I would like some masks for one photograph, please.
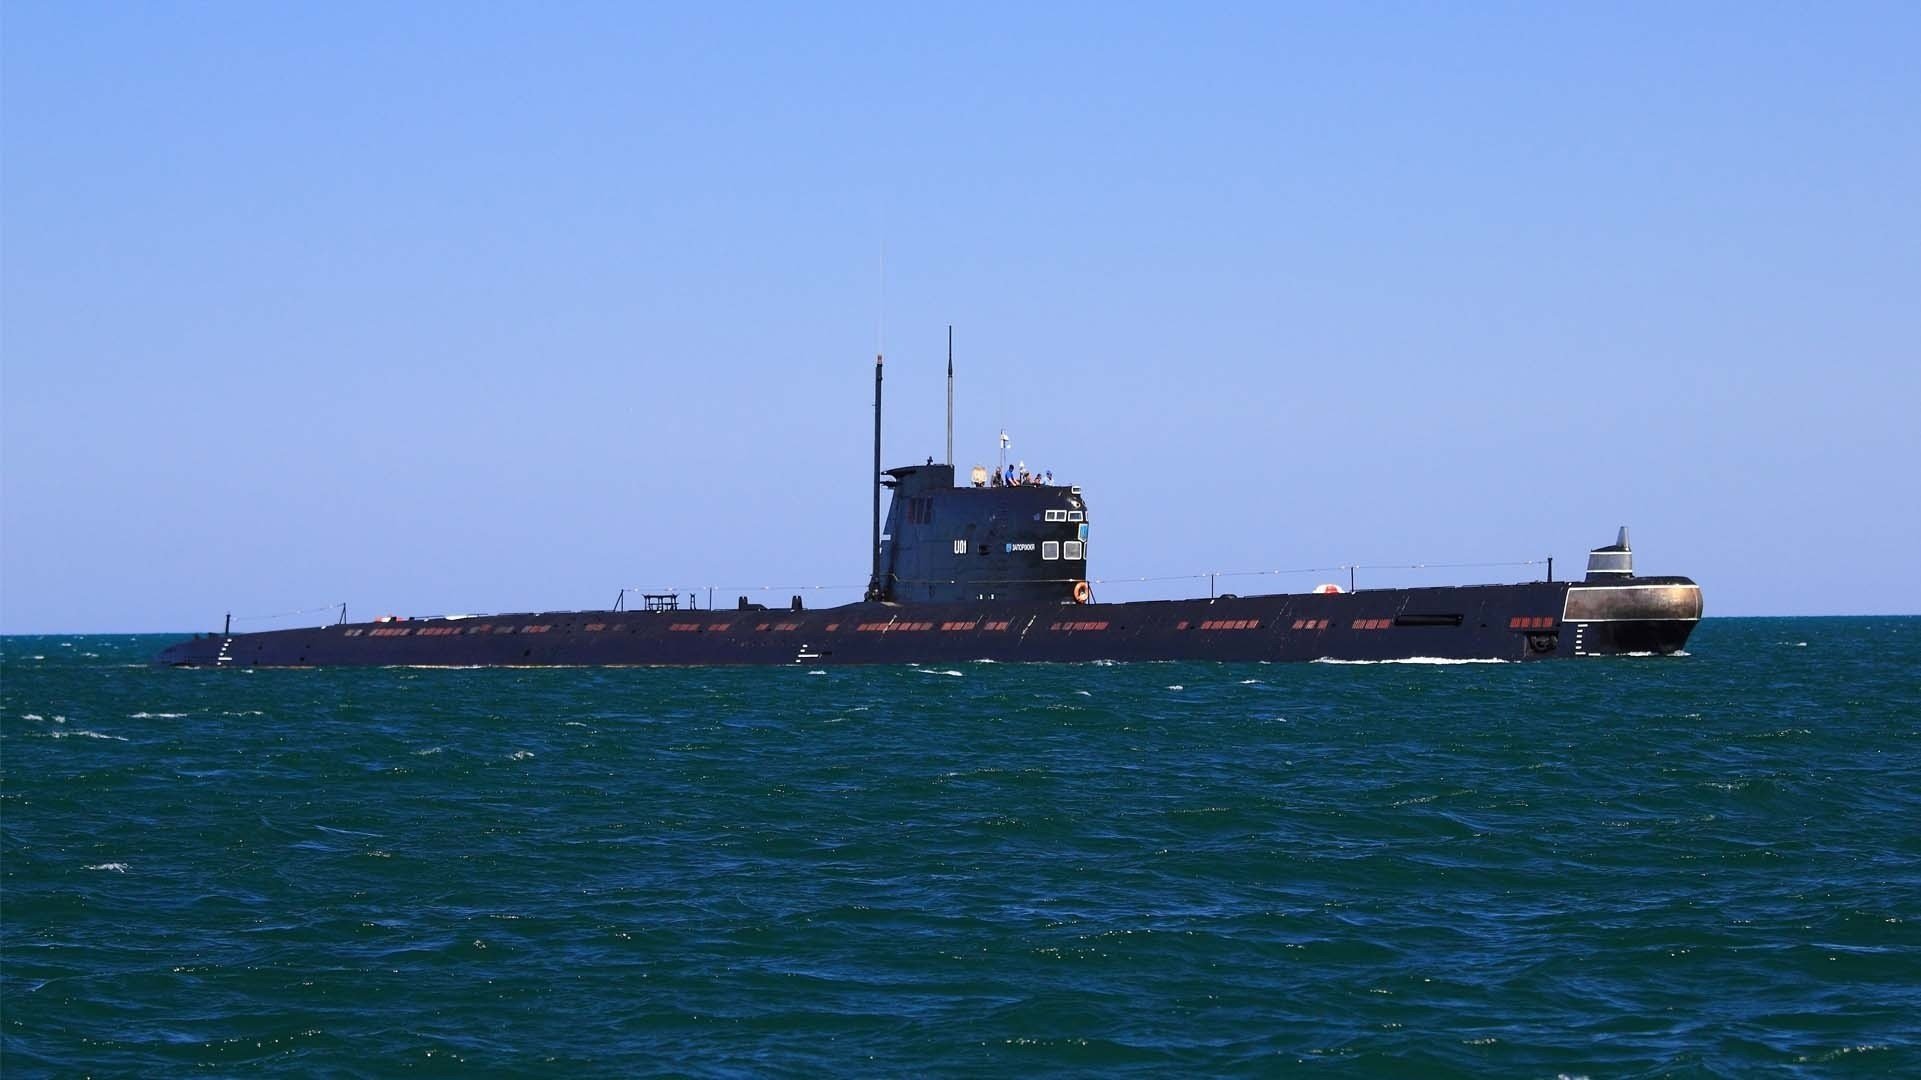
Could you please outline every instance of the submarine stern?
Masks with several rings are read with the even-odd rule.
[[[215,667],[226,663],[230,656],[231,636],[209,633],[193,635],[190,639],[177,642],[163,649],[153,660],[154,666],[173,667]]]

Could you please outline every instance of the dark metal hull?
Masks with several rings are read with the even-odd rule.
[[[1522,660],[1635,653],[1666,654],[1681,650],[1701,615],[1700,590],[1686,578],[1632,578],[1607,585],[1555,582],[1075,605],[1053,603],[855,604],[816,610],[581,611],[401,620],[243,634],[199,636],[167,648],[156,660],[164,665],[213,667],[753,665],[1115,661]]]

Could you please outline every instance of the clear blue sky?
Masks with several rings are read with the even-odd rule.
[[[1086,489],[1095,578],[1242,568],[1580,557],[1631,523],[1642,571],[1697,577],[1712,614],[1921,612],[1921,434],[1921,6],[1888,5],[1050,5],[839,8],[606,4],[9,4],[3,9],[0,631],[204,630],[220,618],[349,602],[354,615],[600,606],[625,584],[864,582],[871,367],[884,309],[890,465],[942,453],[944,327],[958,326],[960,465],[992,460],[1004,424],[1020,457]],[[1374,572],[1378,584],[1512,578],[1518,570]],[[1204,581],[1101,589],[1102,600],[1206,591]]]

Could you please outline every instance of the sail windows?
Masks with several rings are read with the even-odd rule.
[[[1085,520],[1085,515],[1083,510],[1073,510],[1068,512],[1066,520],[1070,522],[1081,522]]]
[[[1063,558],[1070,560],[1082,560],[1084,556],[1084,544],[1079,541],[1069,541],[1064,543]]]
[[[1058,560],[1061,556],[1061,543],[1057,541],[1044,541],[1041,546],[1043,560],[1051,561]]]
[[[930,497],[911,497],[907,500],[906,511],[907,524],[929,525],[933,523],[934,517],[934,499]]]
[[[1065,510],[1049,509],[1044,512],[1044,520],[1047,522],[1060,522],[1065,520]]]

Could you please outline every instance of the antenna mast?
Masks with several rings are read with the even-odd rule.
[[[951,323],[948,328],[947,387],[947,434],[946,461],[949,466],[953,466],[954,390],[953,345],[953,328]]]
[[[877,352],[875,368],[873,471],[871,482],[873,486],[872,499],[872,522],[871,541],[872,571],[868,593],[870,599],[879,599],[881,590],[880,521],[881,465],[882,373],[883,356]]]

